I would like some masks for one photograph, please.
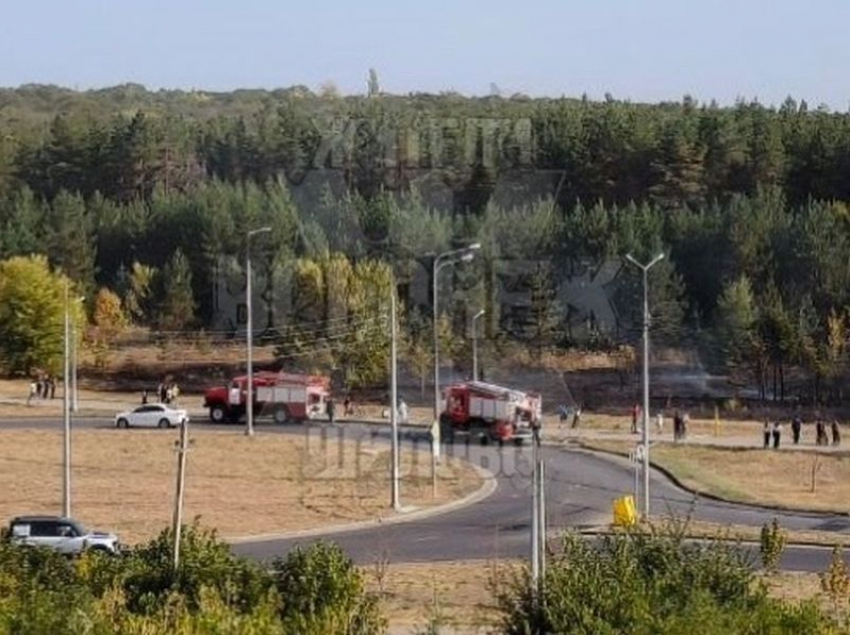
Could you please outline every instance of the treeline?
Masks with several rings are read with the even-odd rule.
[[[292,294],[291,313],[276,317],[288,327],[281,335],[287,343],[321,342],[359,321],[386,312],[388,294],[380,301],[356,300],[355,289],[384,288],[394,273],[411,338],[425,340],[431,297],[412,292],[417,272],[429,282],[431,254],[476,241],[483,246],[473,262],[452,269],[453,286],[441,298],[441,313],[447,314],[446,330],[462,334],[473,307],[486,307],[488,337],[513,336],[539,349],[578,344],[570,335],[574,308],[562,292],[565,275],[583,263],[617,262],[627,253],[646,259],[663,250],[668,256],[650,276],[653,325],[656,341],[699,347],[711,361],[758,380],[763,393],[783,398],[786,371],[804,371],[807,396],[838,398],[839,378],[846,369],[846,336],[850,283],[848,208],[842,203],[809,202],[798,207],[788,202],[779,189],[759,191],[754,197],[736,196],[727,202],[673,210],[650,204],[573,206],[563,210],[550,198],[507,210],[491,204],[477,215],[457,215],[428,207],[415,190],[400,197],[386,192],[368,199],[357,194],[327,195],[311,209],[299,209],[283,182],[229,184],[214,180],[182,193],[157,189],[149,199],[121,203],[96,195],[89,198],[62,191],[48,203],[24,187],[0,202],[0,258],[43,252],[75,281],[91,305],[98,288],[107,287],[120,295],[135,322],[169,332],[209,327],[214,317],[213,291],[219,275],[244,279],[245,236],[250,228],[268,226],[272,231],[253,237],[252,260],[262,289],[289,288]],[[527,328],[511,332],[502,304],[500,281],[515,263],[522,263],[530,302]],[[634,339],[640,322],[640,280],[634,268],[623,268],[614,297],[620,311],[620,339]],[[354,271],[366,272],[366,262],[385,262],[391,269],[355,276]],[[603,334],[600,344],[616,344],[615,331]]]
[[[453,190],[455,211],[480,212],[502,177],[519,171],[552,173],[543,194],[554,196],[561,205],[571,206],[576,200],[622,204],[647,201],[670,208],[725,200],[737,194],[755,195],[759,188],[778,187],[794,205],[812,199],[849,200],[850,190],[846,176],[850,164],[850,116],[787,99],[778,109],[744,101],[726,109],[685,98],[680,102],[645,105],[608,99],[598,103],[587,99],[465,98],[456,94],[393,96],[375,92],[371,97],[342,97],[328,89],[318,96],[305,88],[225,93],[170,91],[150,92],[139,86],[129,85],[98,91],[76,92],[54,87],[34,86],[0,90],[0,193],[25,184],[39,196],[50,200],[62,189],[124,201],[149,197],[157,187],[181,190],[208,179],[262,182],[285,175],[290,184],[300,183],[311,169],[339,168],[348,186],[367,196],[384,189],[405,190],[424,168],[435,172]]]
[[[326,265],[341,253],[352,271],[362,259],[392,264],[410,341],[422,340],[418,366],[427,366],[424,341],[430,313],[430,258],[436,253],[476,241],[483,245],[474,262],[451,269],[452,288],[440,292],[445,337],[463,333],[473,306],[485,308],[487,340],[518,339],[540,351],[556,346],[612,344],[638,336],[641,285],[635,270],[625,267],[607,291],[616,305],[617,323],[581,339],[573,329],[582,316],[564,287],[565,281],[630,253],[646,259],[662,250],[669,255],[650,277],[655,340],[699,348],[709,361],[757,383],[763,396],[785,397],[786,376],[795,379],[795,393],[817,401],[840,398],[840,379],[847,370],[848,215],[846,181],[850,143],[848,116],[787,101],[779,110],[745,102],[728,109],[693,103],[642,105],[606,100],[467,99],[456,95],[341,97],[329,91],[317,96],[303,88],[221,94],[146,91],[130,86],[83,94],[43,86],[0,92],[0,258],[40,253],[71,276],[87,299],[90,314],[99,287],[117,292],[134,322],[167,331],[209,328],[216,318],[216,283],[242,277],[248,230],[271,227],[252,241],[252,261],[264,294],[283,284],[295,292],[282,345],[318,343],[302,335],[334,336],[334,317],[304,303],[332,304]],[[505,285],[523,289],[530,299],[519,324],[502,308]],[[524,262],[515,285],[507,262]]]

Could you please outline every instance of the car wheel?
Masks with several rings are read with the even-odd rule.
[[[167,428],[171,426],[170,422],[168,419],[164,418],[159,421],[158,426],[160,428]]]
[[[127,429],[129,426],[128,421],[127,419],[122,417],[122,418],[118,419],[116,425],[117,428],[122,428]]]
[[[219,406],[215,406],[210,409],[209,413],[210,419],[213,423],[220,423],[224,422],[226,417],[226,413],[223,407]]]

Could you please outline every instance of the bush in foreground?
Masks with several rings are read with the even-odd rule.
[[[276,561],[271,571],[232,555],[228,546],[213,533],[195,526],[184,528],[181,545],[181,564],[176,572],[172,566],[172,535],[170,531],[118,558],[90,552],[73,561],[49,550],[17,547],[0,541],[0,634],[42,635],[136,633],[147,635],[241,633],[282,635],[300,633],[359,635],[384,632],[386,626],[375,597],[365,591],[360,572],[336,545],[319,544]]]
[[[513,579],[499,598],[505,632],[513,634],[560,633],[596,635],[631,633],[639,635],[680,634],[792,633],[796,635],[837,632],[835,624],[812,602],[789,604],[770,598],[763,584],[756,579],[748,557],[737,546],[717,541],[687,542],[681,536],[668,533],[621,533],[592,542],[571,534],[564,537],[561,552],[550,561],[538,592],[532,591],[527,572]]]

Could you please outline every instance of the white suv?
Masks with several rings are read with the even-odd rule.
[[[89,532],[79,523],[73,519],[51,516],[22,516],[12,520],[9,527],[9,538],[13,544],[48,547],[66,555],[78,555],[87,550],[100,551],[111,554],[116,554],[120,551],[117,535],[93,531]]]

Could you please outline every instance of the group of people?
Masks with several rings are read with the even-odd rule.
[[[827,429],[827,423],[819,418],[815,421],[816,445],[821,446],[833,445],[838,446],[841,442],[841,433],[838,421],[833,419],[829,426],[829,433]],[[763,432],[763,448],[772,447],[776,449],[780,448],[783,428],[781,421],[771,421],[769,419],[764,421]],[[791,422],[792,437],[794,445],[798,445],[802,441],[803,421],[801,415],[795,415]],[[830,442],[830,432],[832,437]]]
[[[176,401],[180,394],[180,390],[176,382],[166,380],[159,384],[156,391],[156,396],[161,404],[170,404]],[[141,403],[146,405],[149,401],[149,394],[147,389],[142,391]]]
[[[51,399],[55,398],[56,383],[54,377],[49,374],[39,374],[34,381],[30,382],[27,405],[30,405],[33,399]]]
[[[677,409],[674,413],[673,420],[673,437],[674,441],[684,441],[687,435],[687,431],[689,420],[689,414],[681,411]],[[633,434],[637,434],[639,430],[639,424],[641,420],[642,409],[639,405],[635,404],[632,409],[632,425],[631,430]],[[664,412],[660,409],[656,415],[655,419],[656,429],[659,434],[663,433],[664,423]]]

